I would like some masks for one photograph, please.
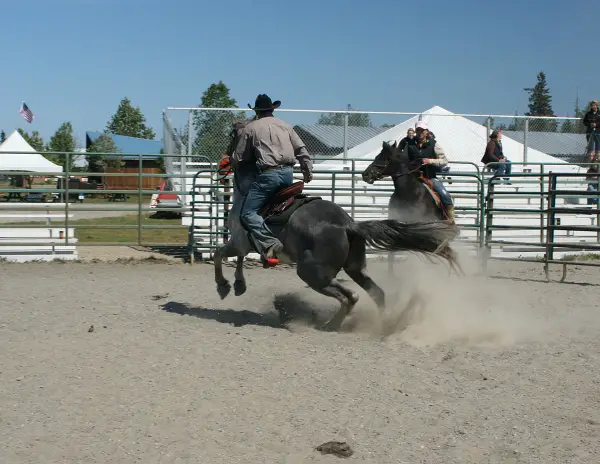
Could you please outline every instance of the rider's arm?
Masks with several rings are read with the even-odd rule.
[[[298,135],[293,128],[290,128],[290,138],[294,151],[294,155],[299,162],[301,167],[302,172],[311,173],[313,168],[311,157],[306,148],[305,144]]]
[[[445,153],[443,149],[437,141],[434,148],[434,152],[436,156],[436,158],[428,158],[427,160],[427,164],[436,165],[434,166],[442,167],[447,165],[448,163]]]
[[[589,110],[584,116],[582,119],[583,125],[587,127],[589,127],[591,122],[591,113]]]

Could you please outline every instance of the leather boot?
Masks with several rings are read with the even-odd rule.
[[[450,224],[454,224],[455,222],[455,213],[454,206],[451,205],[446,207],[446,213],[448,218],[447,220]]]
[[[266,268],[273,267],[279,264],[279,259],[277,258],[277,254],[283,251],[283,244],[277,243],[266,250],[263,261],[263,267]]]

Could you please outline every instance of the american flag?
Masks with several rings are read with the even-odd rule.
[[[22,102],[21,108],[19,112],[28,123],[32,123],[33,118],[34,120],[34,115],[29,108],[25,103],[26,102]]]

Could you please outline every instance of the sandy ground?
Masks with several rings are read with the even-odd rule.
[[[335,463],[600,463],[600,269],[573,268],[566,283],[544,283],[541,265],[494,263],[487,278],[475,274],[475,268],[467,263],[468,278],[447,277],[446,268],[412,258],[397,265],[397,278],[388,277],[385,264],[370,262],[371,275],[388,290],[388,309],[382,318],[364,292],[351,318],[338,333],[325,333],[313,326],[331,315],[336,303],[306,288],[291,269],[265,270],[253,267],[246,270],[249,288],[246,295],[220,300],[214,290],[212,265],[148,262],[135,264],[97,263],[1,264],[0,354],[0,463]],[[412,313],[408,326],[382,339],[383,328],[391,328],[413,292],[425,295],[425,307]],[[355,453],[346,459],[320,454],[314,447],[335,439],[348,442]],[[274,307],[284,308],[288,318],[284,327]]]

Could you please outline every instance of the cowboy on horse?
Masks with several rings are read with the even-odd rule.
[[[249,108],[255,111],[256,117],[245,126],[241,132],[238,142],[230,158],[231,169],[237,174],[243,164],[255,164],[254,180],[250,186],[241,209],[240,220],[248,232],[250,240],[262,259],[264,265],[273,266],[278,264],[277,254],[283,252],[283,245],[273,234],[259,213],[270,198],[282,189],[293,185],[293,167],[296,161],[299,161],[305,183],[312,181],[312,161],[305,145],[291,126],[272,114],[281,104],[280,100],[274,102],[265,94],[261,94],[256,97],[254,108],[248,104]]]
[[[443,149],[435,138],[428,139],[429,131],[428,124],[424,121],[418,121],[415,126],[416,134],[416,138],[408,142],[405,147],[410,161],[413,166],[418,169],[423,177],[431,182],[432,187],[439,196],[447,215],[449,222],[454,222],[454,210],[453,199],[442,183],[436,176],[437,171],[449,164]]]

